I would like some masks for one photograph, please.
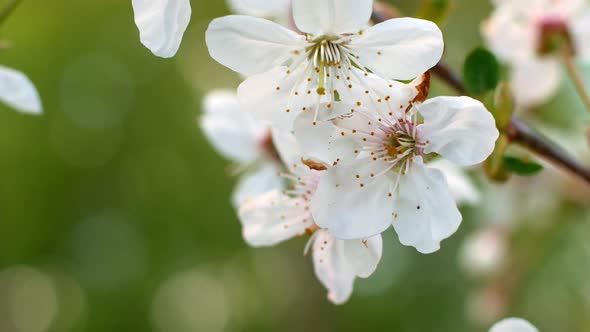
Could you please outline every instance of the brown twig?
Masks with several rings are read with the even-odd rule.
[[[576,160],[556,144],[538,133],[523,122],[517,117],[513,117],[510,123],[505,130],[511,142],[516,143],[535,153],[541,157],[569,171],[578,176],[590,185],[590,169]],[[441,61],[430,71],[445,82],[458,93],[463,95],[467,94],[466,89],[460,76],[448,65]],[[382,4],[374,8],[373,20],[377,23],[394,17],[390,16],[391,11],[380,9],[387,5]]]

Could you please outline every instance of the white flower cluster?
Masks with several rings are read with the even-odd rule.
[[[206,40],[210,54],[216,61],[246,77],[235,95],[230,92],[214,92],[204,101],[206,113],[201,123],[207,137],[223,155],[251,171],[239,184],[232,200],[239,213],[245,239],[252,246],[271,246],[297,236],[310,235],[305,252],[311,252],[317,277],[329,291],[328,298],[335,303],[343,303],[351,296],[355,277],[367,278],[376,269],[382,253],[381,233],[393,226],[401,243],[426,254],[439,250],[441,242],[457,231],[462,219],[456,200],[476,201],[477,193],[461,173],[448,164],[467,166],[482,163],[492,152],[499,134],[493,117],[479,101],[466,97],[439,97],[427,100],[430,82],[428,71],[440,61],[444,47],[442,33],[433,22],[410,18],[393,19],[369,26],[374,0],[299,0],[275,2],[251,0],[234,0],[232,6],[241,12],[274,18],[285,25],[254,16],[233,15],[215,19],[207,29]],[[190,6],[187,0],[133,0],[143,43],[157,55],[170,56],[176,52],[190,16]]]

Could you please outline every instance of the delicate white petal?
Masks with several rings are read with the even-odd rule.
[[[261,17],[282,16],[289,11],[291,2],[291,0],[271,0],[273,1],[265,0],[227,0],[228,4],[234,13]]]
[[[203,105],[205,113],[202,117],[200,123],[205,135],[213,146],[226,158],[243,163],[247,163],[261,157],[262,153],[260,144],[264,136],[269,134],[269,129],[264,125],[253,118],[252,114],[242,110],[235,94],[222,91],[216,91],[207,95],[204,101]]]
[[[442,33],[435,23],[424,20],[409,18],[400,18],[386,21],[369,28],[360,35],[353,37],[350,47],[358,57],[358,62],[380,76],[390,79],[407,80],[412,79],[420,75],[437,64],[441,58],[444,47]]]
[[[577,18],[573,22],[571,27],[577,52],[580,58],[587,62],[590,61],[590,8],[588,8]]]
[[[254,199],[263,194],[275,190],[280,190],[284,189],[284,180],[279,175],[280,169],[276,163],[272,162],[266,162],[254,172],[243,175],[237,185],[232,195],[232,205],[237,209],[250,200]]]
[[[520,20],[517,20],[515,11],[511,8],[506,7],[498,10],[486,21],[482,25],[482,34],[486,41],[488,46],[501,61],[512,63],[521,59],[531,58],[535,56],[536,41],[535,34],[536,32],[534,28],[529,26]]]
[[[393,199],[390,195],[393,180],[385,176],[374,176],[382,173],[389,166],[383,162],[370,159],[360,159],[347,164],[339,164],[330,168],[323,174],[311,205],[312,213],[317,224],[321,227],[327,229],[336,237],[342,239],[357,239],[367,238],[379,234],[388,228],[392,222]]]
[[[497,323],[491,328],[489,332],[539,332],[537,328],[536,328],[531,324],[527,321],[519,318],[509,318],[501,321]]]
[[[527,59],[514,64],[511,80],[511,87],[517,103],[521,106],[526,107],[538,106],[545,103],[551,99],[557,92],[561,82],[561,70],[558,60],[549,57],[541,59]]]
[[[461,222],[462,217],[450,192],[444,175],[440,170],[428,168],[422,164],[421,160],[415,160],[408,173],[402,177],[397,198],[395,202],[393,225],[402,244],[415,247],[421,253],[428,254],[440,250],[440,242],[456,232]]]
[[[364,240],[338,240],[344,242],[343,250],[343,254],[357,277],[364,278],[370,277],[376,269],[382,255],[382,239],[381,235],[377,235]]]
[[[316,36],[323,35],[335,35],[349,33],[357,33],[368,23],[372,13],[373,5],[373,0],[293,0],[293,14],[296,25],[302,31]]]
[[[291,167],[296,164],[300,164],[303,153],[300,148],[300,145],[297,141],[295,137],[290,131],[273,128],[272,131],[272,138],[274,146],[281,160],[286,166]]]
[[[494,118],[481,102],[468,97],[438,97],[428,100],[422,104],[417,106],[418,110],[424,118],[424,124],[418,126],[418,133],[420,140],[428,142],[425,149],[426,153],[436,152],[458,165],[467,166],[483,162],[493,151],[499,135]]]
[[[285,67],[278,67],[268,72],[250,77],[239,86],[238,91],[238,97],[244,109],[253,113],[258,119],[268,122],[278,129],[290,131],[292,127],[294,119],[304,107],[308,107],[314,103],[316,99],[312,94],[299,93],[298,99],[292,97],[295,89],[300,82],[301,71],[291,72]]]
[[[296,236],[304,234],[306,229],[314,225],[309,212],[305,208],[306,202],[301,199],[295,199],[288,196],[279,191],[272,191],[247,202],[239,209],[239,215],[243,228],[243,234],[244,238],[248,244],[255,247],[272,246]]]
[[[341,136],[342,130],[337,127],[330,121],[315,121],[313,112],[302,112],[296,119],[294,125],[294,134],[306,157],[312,159],[321,161],[330,165],[341,160],[352,160],[355,156],[353,146],[354,142],[350,141],[354,139],[351,135]],[[344,112],[350,110],[350,106],[339,105],[334,106],[334,108],[343,107],[345,108]]]
[[[450,162],[444,159],[438,159],[428,164],[429,167],[441,170],[446,177],[449,187],[451,193],[458,204],[466,203],[471,204],[477,204],[480,200],[480,194],[473,182],[462,169]]]
[[[328,290],[328,299],[336,304],[341,304],[347,301],[352,293],[353,289],[354,280],[356,276],[365,278],[370,276],[374,272],[381,257],[382,251],[382,241],[380,235],[364,240],[339,240],[333,237],[328,231],[320,230],[315,236],[313,248],[313,258],[315,271],[316,275],[320,281]]]
[[[0,66],[0,101],[1,101],[23,113],[38,114],[42,113],[42,107],[39,95],[34,85],[23,73],[6,67]]]
[[[296,53],[302,55],[305,44],[304,37],[273,22],[263,19],[248,16],[232,15],[213,20],[206,33],[206,41],[211,57],[223,65],[243,75],[259,74],[285,64],[290,59],[296,57]]]
[[[184,33],[190,20],[191,14],[190,0],[132,0],[134,11],[136,24],[139,29],[141,42],[156,55],[161,57],[168,58],[174,56],[178,50]]]

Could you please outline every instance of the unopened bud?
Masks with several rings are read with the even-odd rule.
[[[537,47],[537,52],[541,55],[546,55],[561,51],[566,51],[573,56],[576,52],[575,48],[567,22],[562,18],[557,16],[555,17],[547,17],[540,21],[538,29],[539,29],[539,41]]]

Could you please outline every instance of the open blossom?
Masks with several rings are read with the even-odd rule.
[[[191,6],[189,0],[132,0],[136,24],[140,32],[140,38],[142,43],[156,55],[161,57],[168,58],[174,56],[177,52],[180,46],[183,35],[189,23],[191,15]]]
[[[557,38],[573,47],[574,54],[582,61],[590,61],[590,3],[584,0],[521,0],[517,1],[495,1],[496,9],[491,17],[484,23],[482,31],[489,46],[502,61],[510,65],[512,69],[512,89],[518,103],[524,106],[534,106],[543,103],[555,94],[561,82],[561,72],[559,58],[560,49],[553,49],[563,44],[554,44]]]
[[[507,318],[497,323],[491,328],[489,332],[539,332],[538,329],[531,324],[527,321],[519,318]]]
[[[294,0],[292,4],[294,22],[303,35],[267,20],[246,16],[234,15],[216,19],[209,26],[206,37],[210,55],[220,63],[239,73],[250,77],[239,88],[238,96],[246,109],[282,128],[290,129],[294,118],[303,110],[314,109],[318,120],[328,120],[341,115],[326,109],[318,113],[320,103],[358,102],[358,96],[367,89],[364,83],[364,77],[369,71],[387,78],[405,80],[414,78],[440,61],[443,49],[442,33],[434,23],[422,20],[407,18],[393,19],[363,30],[368,24],[372,10],[372,0]]]
[[[10,106],[23,113],[36,114],[40,114],[42,111],[41,101],[38,93],[35,87],[32,83],[23,73],[0,65],[0,101]]]
[[[427,162],[431,154],[437,154],[458,165],[465,166],[481,163],[492,153],[499,134],[492,116],[480,102],[467,97],[437,97],[424,102],[428,75],[411,86],[373,78],[368,81],[375,85],[373,91],[383,91],[379,98],[363,105],[348,106],[352,114],[331,121],[332,130],[328,131],[325,124],[314,123],[309,126],[308,114],[303,113],[296,122],[295,133],[299,141],[312,156],[334,164],[321,179],[311,209],[317,224],[341,239],[366,238],[381,233],[393,224],[402,244],[415,247],[421,253],[431,253],[440,249],[440,242],[454,233],[459,227],[462,217],[451,194],[444,174],[438,169],[429,167]]]
[[[311,235],[305,250],[306,254],[311,248],[316,276],[328,290],[328,299],[337,305],[346,302],[352,294],[355,277],[367,278],[374,272],[382,254],[382,240],[380,235],[363,240],[342,240],[335,238],[328,230],[319,229],[315,223],[310,211],[310,205],[319,181],[324,172],[322,165],[304,164],[300,162],[291,165],[291,171],[284,175],[293,183],[288,191],[271,191],[247,202],[240,209],[239,213],[243,228],[243,234],[246,241],[251,245],[257,247],[271,246],[292,238],[306,234]]]
[[[249,170],[240,180],[233,194],[233,204],[237,208],[250,199],[270,190],[283,188],[283,181],[277,174],[281,170],[281,166],[273,146],[271,131],[267,126],[255,120],[249,113],[242,111],[234,93],[223,91],[213,91],[206,96],[203,106],[205,113],[200,120],[200,125],[209,141],[224,157],[238,164],[238,168]]]

